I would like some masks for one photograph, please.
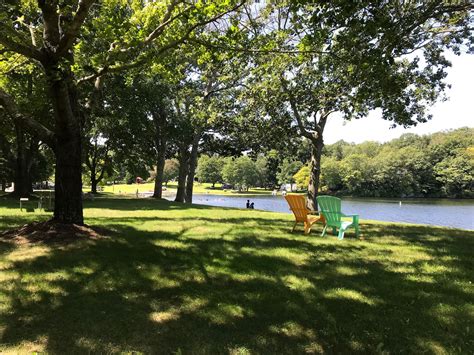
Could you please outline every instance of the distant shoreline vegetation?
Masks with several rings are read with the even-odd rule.
[[[366,142],[359,144],[352,144],[341,141],[326,147],[323,156],[321,169],[322,173],[321,181],[323,189],[341,195],[359,197],[426,198],[474,198],[474,128],[462,128],[455,130],[420,136],[415,134],[404,134],[400,138],[392,140],[386,143]]]
[[[345,197],[362,197],[402,199],[421,198],[474,199],[474,128],[464,128],[440,132],[422,136],[409,133],[385,143],[367,141],[359,144],[349,143],[342,140],[324,147],[321,162],[321,187],[320,192]],[[304,140],[296,152],[288,153],[270,151],[264,154],[250,154],[236,158],[204,155],[199,159],[197,176],[200,182],[214,183],[221,182],[232,184],[236,190],[245,191],[252,187],[267,188],[271,189],[287,184],[294,184],[300,192],[307,188],[309,181],[310,146]]]
[[[324,146],[321,164],[321,193],[347,198],[426,199],[455,199],[474,200],[474,129],[466,127],[422,136],[409,133],[385,143],[369,141],[358,144],[341,141]],[[194,194],[235,195],[271,195],[273,191],[286,184],[288,192],[305,193],[309,180],[310,147],[308,143],[300,140],[288,146],[298,147],[294,150],[284,151],[273,150],[261,152],[250,152],[246,155],[238,157],[202,154],[197,163],[197,182],[194,188]],[[142,175],[148,183],[136,184],[132,174],[130,178],[116,176],[106,177],[101,184],[105,193],[135,194],[138,189],[140,193],[154,191],[154,175]],[[164,183],[170,194],[178,187],[176,182],[179,169],[179,161],[167,159],[164,169]],[[290,191],[289,184],[293,185],[295,191]],[[112,180],[116,185],[112,188]],[[123,184],[128,180],[129,184]]]

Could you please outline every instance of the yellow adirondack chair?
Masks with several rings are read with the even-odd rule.
[[[304,223],[304,230],[305,234],[309,234],[311,229],[312,225],[318,221],[324,224],[325,220],[322,214],[317,215],[313,215],[310,213],[317,213],[309,210],[306,206],[306,202],[304,196],[298,195],[286,195],[285,198],[289,205],[290,209],[293,213],[295,217],[295,223],[292,230],[293,233],[298,223]]]

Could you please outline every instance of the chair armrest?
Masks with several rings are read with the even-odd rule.
[[[342,214],[342,216],[348,218],[352,218],[352,223],[357,224],[358,224],[359,220],[359,215],[357,214],[345,215],[347,214]]]
[[[314,214],[319,215],[322,213],[319,211],[308,211],[308,214]]]

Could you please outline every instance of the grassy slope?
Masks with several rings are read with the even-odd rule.
[[[350,232],[342,242],[333,237],[318,237],[319,227],[309,236],[288,233],[292,216],[276,213],[183,205],[147,200],[124,200],[104,199],[86,203],[87,224],[105,226],[117,232],[112,238],[67,247],[42,245],[17,247],[1,242],[0,271],[0,351],[22,352],[43,351],[58,353],[137,351],[149,353],[279,353],[358,352],[467,353],[474,348],[474,307],[473,272],[474,232],[442,228],[382,223],[362,223],[364,240],[356,240]],[[36,219],[47,219],[47,214],[19,212],[16,202],[0,201],[0,231]]]

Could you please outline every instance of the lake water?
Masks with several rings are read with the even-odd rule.
[[[416,199],[402,200],[402,205],[399,204],[399,200],[385,199],[366,199],[344,198],[342,201],[343,212],[347,214],[359,214],[360,218],[364,219],[422,224],[434,225],[451,227],[474,230],[474,200],[440,200]],[[281,196],[254,196],[250,197],[224,196],[206,194],[206,195],[193,195],[193,203],[216,206],[244,208],[248,199],[255,204],[255,209],[280,212],[290,213],[286,200]]]

